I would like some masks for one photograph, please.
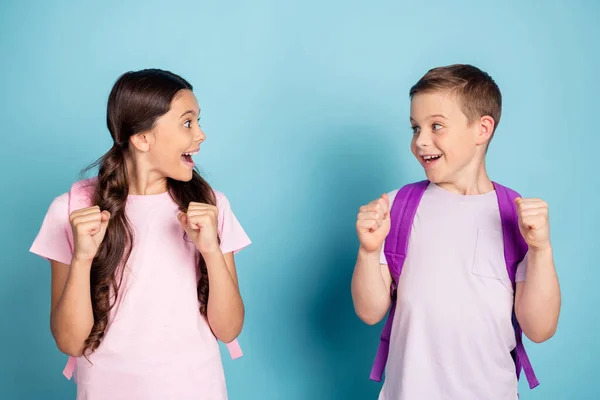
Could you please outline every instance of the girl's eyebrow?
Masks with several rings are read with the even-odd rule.
[[[188,110],[184,112],[180,117],[180,118],[186,115],[187,114],[191,114],[195,115],[196,113],[196,111],[194,110]],[[199,115],[199,112],[198,113]]]

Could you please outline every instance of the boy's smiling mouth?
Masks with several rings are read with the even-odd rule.
[[[423,165],[427,167],[432,165],[438,161],[443,155],[441,154],[430,154],[426,155],[421,155],[420,157],[422,161]]]

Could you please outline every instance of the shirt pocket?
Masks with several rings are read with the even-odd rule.
[[[503,237],[502,231],[491,229],[478,229],[475,250],[474,260],[472,268],[472,274],[476,276],[484,278],[501,280],[506,268],[504,260]]]

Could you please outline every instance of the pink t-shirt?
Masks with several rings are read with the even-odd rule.
[[[438,400],[517,400],[517,382],[514,365],[510,352],[516,345],[511,319],[513,304],[513,289],[507,273],[503,252],[503,239],[497,197],[494,191],[481,195],[465,196],[452,193],[430,183],[418,208],[410,236],[408,253],[399,282],[396,313],[393,321],[389,356],[386,368],[386,377],[379,400],[411,400],[415,399]],[[518,265],[516,281],[524,281],[526,272],[526,259]],[[382,251],[381,264],[388,264]],[[391,202],[398,191],[389,193]]]
[[[77,359],[76,376],[78,400],[135,400],[194,399],[227,400],[226,385],[218,343],[204,317],[200,315],[197,294],[197,251],[194,244],[184,239],[184,232],[177,219],[178,208],[167,192],[156,195],[130,195],[127,200],[126,212],[134,233],[134,249],[126,266],[117,304],[110,314],[106,335],[97,350],[89,357],[90,363],[83,356]],[[32,253],[70,265],[72,254],[66,232],[70,229],[68,215],[68,193],[54,199],[47,213],[40,231],[31,248]],[[233,213],[228,200],[222,193],[217,192],[218,228],[223,253],[237,252],[251,243],[249,239]]]

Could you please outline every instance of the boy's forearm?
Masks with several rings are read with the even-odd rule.
[[[361,248],[359,251],[352,279],[351,289],[354,306],[356,313],[362,321],[370,325],[375,324],[382,320],[389,308],[391,302],[390,295],[390,290],[382,276],[380,263],[379,252],[366,252]]]
[[[67,280],[64,289],[60,298],[53,310],[51,310],[51,330],[59,350],[66,354],[73,356],[81,356],[85,341],[88,337],[92,329],[94,322],[90,290],[90,277],[91,261],[81,261],[74,259],[71,264]]]
[[[220,251],[214,254],[204,256],[207,266],[210,290],[207,308],[207,318],[211,329],[217,338],[223,342],[228,343],[234,340],[240,333],[242,329],[244,317],[244,307],[238,287],[234,279],[229,270],[223,254]]]
[[[561,299],[559,283],[554,264],[552,251],[550,247],[543,250],[530,250],[527,256],[527,273],[517,311],[519,322],[526,336],[535,342],[542,342],[553,336],[557,327],[560,310]]]

